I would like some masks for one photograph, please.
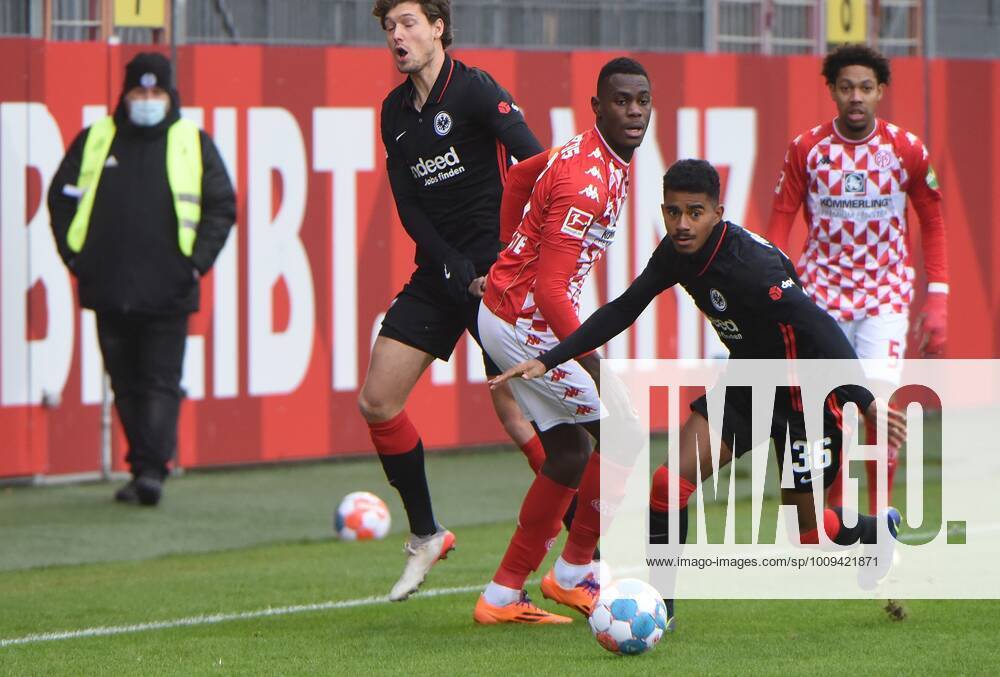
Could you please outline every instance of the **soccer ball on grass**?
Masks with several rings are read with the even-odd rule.
[[[659,593],[650,585],[637,579],[621,579],[609,585],[602,585],[600,596],[589,619],[591,629],[596,639],[605,649],[619,655],[639,655],[653,648],[662,638],[667,622],[666,608]]]
[[[334,515],[334,529],[340,539],[354,541],[381,539],[388,533],[391,522],[390,514],[386,505],[380,498],[369,492],[360,491],[351,493],[344,497],[340,503]]]

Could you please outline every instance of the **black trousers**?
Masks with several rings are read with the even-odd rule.
[[[134,476],[145,475],[164,479],[167,474],[167,464],[175,455],[177,443],[177,428],[182,391],[180,386],[189,314],[161,315],[139,313],[97,312],[98,337],[105,367],[110,377],[117,411],[128,441],[129,448],[126,459]]]

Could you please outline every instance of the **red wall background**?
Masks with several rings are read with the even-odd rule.
[[[178,79],[183,105],[203,108],[205,129],[211,133],[215,108],[236,109],[236,180],[239,199],[238,239],[239,387],[236,397],[212,397],[213,286],[210,276],[203,284],[203,309],[191,320],[191,335],[205,337],[205,396],[184,401],[178,459],[184,467],[368,452],[368,433],[356,409],[356,392],[336,392],[331,386],[332,347],[337,345],[331,310],[333,196],[329,172],[312,169],[313,110],[319,108],[371,108],[375,116],[374,169],[356,174],[358,297],[358,384],[364,379],[372,325],[411,271],[412,245],[399,225],[385,175],[376,117],[383,97],[400,79],[382,49],[191,46],[178,50]],[[994,62],[894,60],[892,82],[879,114],[925,139],[943,188],[951,273],[950,358],[992,357],[1000,351],[1000,281],[994,271],[1000,245],[995,235],[993,199],[1000,185],[1000,66]],[[280,107],[294,116],[306,148],[307,199],[300,235],[308,256],[315,297],[315,339],[306,375],[294,392],[255,397],[248,394],[247,319],[249,309],[247,251],[248,111],[264,107]],[[652,76],[657,121],[645,144],[656,144],[667,166],[679,157],[678,109],[749,108],[756,110],[755,147],[744,225],[763,232],[785,147],[792,136],[834,115],[815,58],[685,54],[637,54]],[[0,38],[0,59],[6,75],[0,79],[0,103],[39,102],[54,116],[65,148],[82,127],[82,106],[116,102],[124,66],[136,48],[88,43],[58,43]],[[59,407],[0,406],[0,476],[80,472],[98,469],[100,406],[81,403],[79,313],[72,360]],[[578,132],[593,124],[589,101],[600,65],[616,54],[455,49],[455,57],[487,70],[513,93],[542,144],[553,143],[552,108],[572,108]],[[407,408],[429,447],[442,447],[503,441],[485,385],[466,380],[464,347],[459,346],[454,385],[434,385],[425,377]],[[23,299],[3,290],[0,304],[27,303],[29,340],[46,337],[45,285],[35,285]],[[657,308],[657,357],[677,357],[676,303],[666,298]],[[45,202],[39,173],[27,170],[27,215],[7,228],[22,227]],[[278,331],[289,313],[288,291],[280,282],[272,288]],[[119,432],[115,438],[116,466],[120,467],[125,445]],[[274,180],[274,210],[281,201],[282,185]],[[911,220],[912,245],[920,241],[915,219]],[[797,227],[793,246],[800,243],[804,228]],[[912,248],[920,272],[919,246]],[[636,218],[633,192],[629,218]],[[724,179],[733,173],[721,165]]]

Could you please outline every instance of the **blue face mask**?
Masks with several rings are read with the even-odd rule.
[[[129,117],[133,124],[142,127],[153,127],[163,121],[166,116],[167,110],[167,102],[163,100],[149,99],[135,99],[129,105]]]

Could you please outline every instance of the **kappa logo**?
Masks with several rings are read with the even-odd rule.
[[[866,173],[860,172],[852,172],[845,175],[843,180],[844,186],[844,191],[848,193],[864,193],[867,181]]]
[[[597,188],[592,184],[591,184],[584,188],[585,189],[580,190],[578,194],[589,198],[595,201],[595,202],[599,201],[599,193]]]
[[[598,159],[602,159],[602,154],[599,148],[595,148],[588,156],[588,157],[592,157]]]
[[[593,166],[585,171],[585,174],[592,176],[597,179],[603,182],[604,180],[599,168],[597,166]]]
[[[575,207],[571,207],[566,216],[561,228],[562,232],[574,237],[582,239],[594,219],[594,215]]]
[[[819,161],[819,164],[824,165],[830,165],[831,163],[831,158],[827,155],[822,155]]]
[[[576,415],[582,416],[591,414],[596,411],[593,407],[586,405],[577,405],[576,411]]]
[[[435,117],[433,122],[435,131],[437,135],[442,137],[447,135],[451,131],[453,123],[451,116],[447,111],[440,111]]]
[[[569,372],[560,368],[554,368],[550,373],[550,377],[553,382],[558,382],[570,375]]]
[[[582,388],[571,386],[567,386],[564,391],[563,399],[566,400],[567,399],[579,397],[583,392]]]
[[[710,288],[709,297],[712,304],[719,312],[724,311],[728,305],[724,296],[716,288]]]

